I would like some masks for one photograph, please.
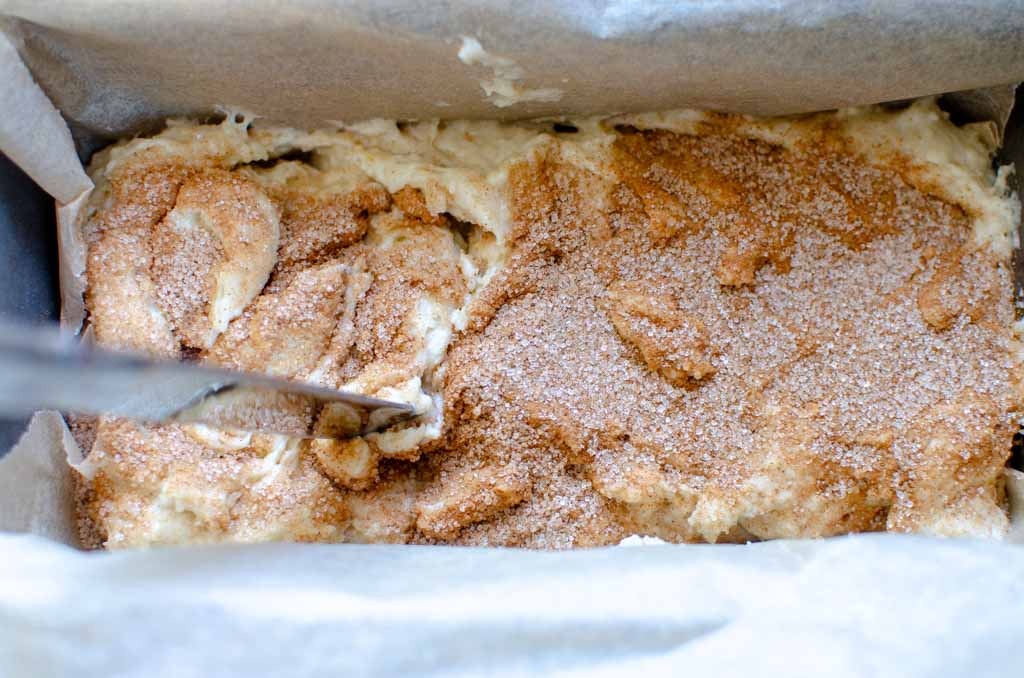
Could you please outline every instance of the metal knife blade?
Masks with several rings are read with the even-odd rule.
[[[53,326],[32,326],[0,318],[0,414],[23,415],[43,408],[84,414],[121,416],[151,422],[195,422],[225,428],[302,437],[347,438],[385,428],[415,415],[412,405],[375,399],[358,394],[257,374],[233,371],[106,350],[85,343]]]

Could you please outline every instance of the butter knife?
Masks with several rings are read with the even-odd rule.
[[[386,428],[415,415],[412,405],[367,397],[362,395],[264,375],[220,369],[192,363],[158,359],[103,349],[86,343],[54,326],[35,326],[0,318],[0,415],[19,416],[43,409],[94,415],[112,415],[152,422],[201,423],[221,428],[304,437],[347,438]]]

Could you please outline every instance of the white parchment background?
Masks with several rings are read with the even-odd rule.
[[[872,535],[808,543],[778,542],[746,546],[658,546],[558,553],[418,547],[271,545],[244,548],[210,547],[143,553],[85,554],[33,537],[0,537],[0,673],[30,676],[334,676],[830,676],[1021,676],[1019,641],[1024,630],[1024,550],[995,544]]]

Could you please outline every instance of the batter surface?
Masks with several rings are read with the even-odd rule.
[[[97,187],[81,227],[89,248],[87,304],[94,338],[101,344],[274,374],[413,403],[421,416],[401,428],[351,441],[306,441],[179,425],[145,426],[117,419],[72,423],[89,456],[80,467],[82,535],[88,545],[117,547],[189,542],[289,540],[475,544],[556,548],[610,544],[636,533],[676,541],[736,541],[884,530],[999,537],[1007,528],[1001,476],[1020,417],[1021,391],[1009,258],[1016,205],[988,164],[995,144],[988,126],[954,127],[930,100],[901,111],[861,109],[797,119],[764,120],[685,112],[549,123],[370,123],[315,133],[254,127],[240,116],[215,126],[174,123],[159,136],[122,143],[98,155],[91,168]]]

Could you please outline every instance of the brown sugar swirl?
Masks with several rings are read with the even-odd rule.
[[[464,544],[561,548],[613,544],[634,533],[675,541],[737,541],[883,530],[997,537],[1008,529],[1002,475],[1021,413],[1020,363],[1007,252],[993,223],[1009,200],[990,177],[972,171],[943,161],[921,161],[888,133],[916,114],[924,131],[985,155],[977,130],[954,128],[928,101],[903,112],[866,111],[775,122],[716,115],[648,116],[584,122],[575,135],[560,135],[539,124],[453,123],[388,124],[309,134],[223,126],[200,128],[208,141],[200,148],[181,126],[163,134],[163,148],[125,146],[95,163],[100,195],[89,221],[89,310],[100,342],[277,374],[414,402],[421,416],[400,430],[332,444],[173,425],[151,427],[102,418],[81,473],[82,535],[92,545],[123,546],[186,542],[286,540]],[[273,158],[292,145],[312,153],[309,162]]]

